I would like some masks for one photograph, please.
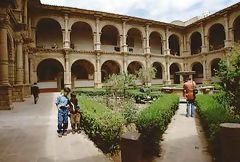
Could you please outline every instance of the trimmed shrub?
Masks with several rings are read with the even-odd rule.
[[[142,137],[143,143],[144,153],[156,155],[159,155],[159,151],[160,145],[159,147],[161,137],[165,130],[166,130],[167,126],[178,107],[179,99],[176,95],[163,94],[152,104],[147,108],[140,112],[137,118],[137,122],[136,124],[138,129],[141,134],[142,132]]]
[[[123,118],[119,113],[111,111],[111,110],[95,101],[92,100],[85,97],[79,97],[80,104],[81,110],[81,124],[80,122],[81,127],[89,137],[97,146],[99,148],[105,153],[112,153],[117,150],[119,149],[119,145],[122,126],[124,122]]]
[[[214,95],[197,95],[196,102],[201,119],[204,127],[207,131],[210,141],[212,145],[212,150],[214,153],[215,158],[216,158],[218,162],[221,158],[220,143],[219,130],[220,132],[220,124],[223,123],[227,122],[234,123],[238,123],[240,122],[240,118],[231,113],[230,109],[226,106],[225,102],[220,104],[219,99],[222,98],[222,94],[216,94]]]
[[[100,88],[99,89],[95,88],[81,88],[74,90],[77,94],[81,95],[83,94],[87,96],[102,96],[106,95],[107,91],[106,93],[106,89]]]

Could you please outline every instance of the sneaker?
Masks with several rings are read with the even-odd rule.
[[[62,137],[62,133],[58,133],[58,137]]]
[[[78,130],[77,133],[80,134],[81,132],[81,130]]]
[[[186,114],[186,117],[188,117],[190,116]]]
[[[76,132],[77,131],[73,129],[72,132],[72,134],[75,134]]]
[[[61,134],[64,136],[67,136],[67,131],[65,131]]]

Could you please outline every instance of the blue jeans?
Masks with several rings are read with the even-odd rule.
[[[68,126],[68,109],[66,108],[62,108],[58,110],[58,133],[62,132],[63,130],[63,132],[67,130]]]
[[[187,117],[191,115],[193,117],[195,114],[195,108],[194,101],[187,101],[187,111],[186,109],[187,113],[186,115]]]

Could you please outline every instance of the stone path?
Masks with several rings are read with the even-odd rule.
[[[38,104],[33,104],[33,98],[28,98],[25,102],[21,103],[15,103],[13,111],[0,111],[0,162],[109,162],[109,160],[104,156],[102,152],[98,150],[90,140],[83,133],[79,134],[69,134],[61,138],[57,137],[56,131],[57,119],[57,113],[56,108],[54,104],[55,99],[59,93],[45,93],[40,95],[40,99]]]
[[[154,162],[210,162],[212,161],[211,156],[207,151],[207,142],[204,134],[198,117],[192,118],[193,117],[188,117],[188,118],[185,116],[186,112],[186,104],[184,103],[180,103],[179,108],[179,109],[176,113],[163,136],[163,140],[161,143],[161,149],[162,151],[161,156],[159,159],[155,159]]]

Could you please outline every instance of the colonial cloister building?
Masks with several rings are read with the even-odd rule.
[[[215,69],[217,69],[219,60],[225,57],[227,53],[236,42],[240,41],[240,2],[213,14],[200,19],[193,19],[186,22],[176,21],[172,23],[167,23],[122,15],[82,9],[41,4],[40,0],[0,0],[0,109],[11,109],[13,101],[23,101],[25,97],[30,96],[30,85],[37,81],[40,88],[44,90],[60,90],[63,86],[76,87],[101,87],[108,75],[115,73],[127,72],[135,75],[140,68],[148,69],[152,66],[156,68],[156,76],[151,80],[151,84],[177,84],[182,81],[174,72],[181,71],[197,71],[193,78],[197,83],[210,82],[214,81]]]

